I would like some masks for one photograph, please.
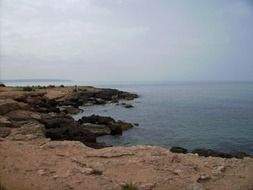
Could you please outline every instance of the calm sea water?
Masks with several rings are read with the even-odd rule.
[[[253,82],[236,82],[210,83],[206,82],[196,83],[165,83],[130,85],[98,85],[101,87],[109,87],[136,93],[141,97],[130,102],[135,106],[131,109],[127,109],[121,106],[112,105],[84,107],[84,112],[76,116],[77,119],[85,115],[97,114],[107,116],[112,116],[113,118],[139,124],[139,126],[124,132],[123,136],[105,136],[98,139],[112,145],[129,145],[144,144],[157,145],[165,147],[180,146],[190,149],[197,148],[210,148],[226,152],[235,151],[243,151],[253,154]],[[79,82],[74,84],[86,85],[86,83]]]
[[[253,153],[253,83],[248,82],[242,83],[174,83],[135,85],[112,85],[106,86],[137,93],[141,97],[131,102],[135,108],[131,109],[127,109],[121,106],[112,105],[100,106],[94,106],[85,108],[83,113],[79,114],[76,118],[86,115],[97,114],[107,116],[139,124],[139,126],[127,131],[121,136],[106,136],[99,138],[99,141],[103,141],[113,145],[127,145],[146,144],[157,145],[165,147],[180,146],[190,149],[197,148],[210,148],[226,152],[235,151],[241,151]]]

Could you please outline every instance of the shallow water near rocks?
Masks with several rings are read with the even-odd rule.
[[[241,151],[253,154],[253,82],[220,82],[210,83],[206,82],[196,83],[174,83],[164,83],[132,85],[102,85],[99,87],[108,87],[137,93],[141,97],[129,102],[135,107],[128,109],[120,105],[110,104],[106,105],[85,107],[83,113],[76,115],[76,119],[80,118],[85,115],[97,114],[105,116],[110,116],[117,119],[139,124],[140,125],[123,133],[123,136],[102,136],[98,140],[114,145],[129,145],[144,144],[157,145],[165,147],[180,146],[190,149],[197,148],[209,148],[226,152]]]

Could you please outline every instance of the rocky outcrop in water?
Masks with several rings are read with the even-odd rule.
[[[44,136],[53,140],[74,140],[79,141],[89,146],[97,148],[105,147],[106,145],[102,143],[97,143],[96,138],[97,136],[106,135],[121,135],[123,130],[133,127],[130,123],[120,121],[116,121],[112,118],[108,117],[96,116],[84,117],[78,122],[72,118],[71,114],[75,114],[81,111],[78,105],[95,104],[101,104],[122,99],[132,99],[138,96],[137,95],[112,89],[101,89],[90,87],[62,87],[58,88],[54,87],[46,88],[42,88],[30,87],[28,91],[21,88],[3,88],[0,97],[0,128],[1,126],[0,135],[2,137],[7,137],[10,133],[10,128],[19,128],[30,122],[42,124],[44,126],[45,130]]]
[[[90,115],[92,116],[85,116],[80,119],[79,120],[78,122],[85,128],[96,133],[98,136],[103,135],[122,135],[123,131],[129,129],[133,127],[134,126],[130,123],[129,123],[122,121],[116,121],[112,118],[111,117],[107,117],[95,115]]]
[[[188,150],[184,148],[180,147],[171,147],[170,150],[171,152],[176,153],[182,153],[184,154],[189,153],[196,154],[200,156],[207,157],[213,157],[230,158],[237,158],[241,159],[245,157],[252,157],[252,156],[246,153],[242,152],[237,152],[227,153],[215,150],[210,149],[206,149],[200,148],[194,149],[191,151]]]

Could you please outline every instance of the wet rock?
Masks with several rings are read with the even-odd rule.
[[[126,108],[134,108],[134,106],[130,104],[127,104],[123,106]]]
[[[111,135],[122,135],[122,131],[123,131],[120,125],[116,123],[112,124],[107,126],[109,127],[111,131]]]
[[[171,152],[176,153],[183,153],[184,154],[188,152],[187,149],[180,147],[171,147],[170,150]]]
[[[60,110],[67,114],[73,114],[71,115],[76,114],[77,114],[81,112],[82,110],[81,109],[70,106],[65,106],[67,107],[61,107],[61,109]]]
[[[88,130],[92,133],[96,135],[96,136],[109,135],[111,134],[111,130],[108,126],[104,125],[101,125],[89,123],[86,123],[82,124],[83,127]]]
[[[232,154],[226,153],[221,152],[209,149],[194,149],[192,152],[192,153],[197,154],[200,156],[209,157],[209,156],[216,157],[228,158],[232,158],[233,156]]]
[[[127,130],[134,127],[131,123],[126,122],[119,120],[115,123],[118,124],[123,131],[126,130]]]
[[[107,103],[106,101],[100,98],[96,98],[94,102],[94,104],[99,105],[103,105]]]
[[[240,159],[243,159],[245,157],[250,157],[252,156],[244,152],[233,152],[235,153],[231,153],[233,157]]]
[[[90,116],[85,116],[78,120],[80,121],[78,121],[80,124],[85,123],[99,124],[103,124],[107,125],[115,123],[115,120],[113,118],[109,117],[102,116],[96,115],[92,115]]]
[[[133,127],[133,125],[129,123],[122,121],[115,121],[113,118],[109,117],[94,115],[90,115],[92,116],[85,116],[80,119],[79,120],[78,122],[87,126],[89,126],[88,127],[90,131],[94,131],[97,134],[102,135],[102,133],[107,134],[108,134],[110,129],[110,135],[122,135],[122,131]],[[90,124],[96,124],[93,126]],[[93,128],[94,127],[94,130]]]

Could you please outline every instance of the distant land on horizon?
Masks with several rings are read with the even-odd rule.
[[[0,79],[0,83],[24,83],[29,82],[27,83],[35,82],[33,83],[48,82],[85,82],[97,84],[103,83],[108,84],[158,84],[177,83],[230,83],[251,82],[249,83],[253,82],[252,80],[197,80],[185,80],[179,81],[181,80],[161,81],[80,81],[65,79],[4,79]]]
[[[7,80],[0,80],[0,82],[4,83],[5,82],[70,82],[73,80],[59,79],[11,79]]]

